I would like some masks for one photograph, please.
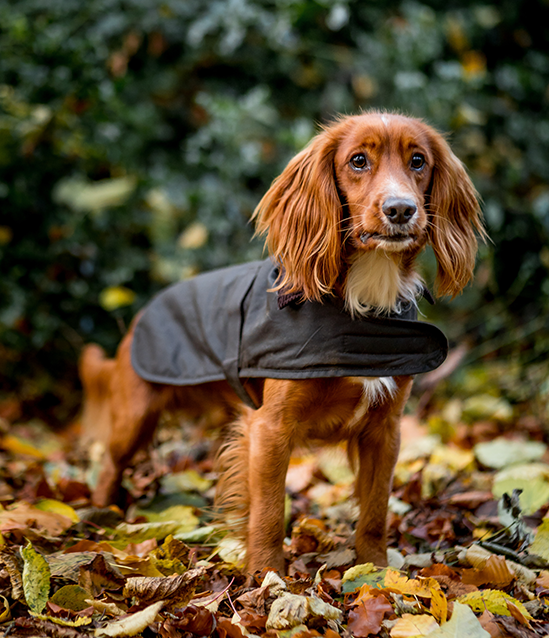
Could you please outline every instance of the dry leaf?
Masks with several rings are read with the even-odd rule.
[[[394,614],[393,607],[383,595],[377,596],[363,597],[358,604],[356,600],[353,607],[350,611],[347,629],[354,636],[359,637],[366,637],[378,633],[381,629],[381,624],[386,615],[390,615]]]
[[[484,590],[471,593],[458,599],[458,603],[466,605],[476,612],[481,613],[487,610],[497,615],[510,616],[511,612],[509,611],[508,602],[516,606],[522,615],[528,620],[532,620],[532,617],[522,603],[503,592],[498,590]]]
[[[391,630],[390,633],[391,638],[417,638],[431,634],[439,627],[438,624],[432,616],[424,614],[420,615],[405,614],[399,618]]]
[[[158,614],[164,606],[165,601],[159,601],[142,610],[120,620],[114,621],[105,627],[96,629],[95,634],[96,637],[106,636],[115,637],[133,636],[140,633],[154,622]]]
[[[0,531],[5,532],[15,527],[20,529],[22,527],[35,528],[51,536],[57,536],[63,533],[73,525],[73,521],[66,516],[52,512],[43,511],[21,500],[13,509],[0,511]]]
[[[451,619],[441,627],[431,634],[431,638],[490,638],[490,634],[482,628],[481,624],[472,611],[467,605],[460,604],[456,602],[454,605]]]
[[[204,568],[197,568],[180,575],[175,575],[171,577],[140,577],[128,578],[124,587],[123,594],[126,598],[135,597],[144,603],[162,600],[166,603],[177,604],[184,607],[191,600],[194,595],[195,589],[198,582],[205,572]]]

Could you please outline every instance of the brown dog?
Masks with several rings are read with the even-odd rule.
[[[303,312],[298,308],[335,304],[350,322],[382,317],[413,303],[423,288],[413,263],[427,244],[432,246],[438,263],[437,295],[457,295],[472,277],[477,247],[475,231],[484,236],[476,192],[462,165],[439,134],[419,120],[393,114],[369,113],[342,118],[322,131],[288,166],[267,192],[254,213],[258,232],[265,235],[272,261],[283,266],[274,287],[293,303],[293,313]],[[109,442],[103,469],[93,500],[102,506],[115,499],[122,473],[138,448],[150,441],[162,410],[178,407],[198,416],[214,411],[219,422],[237,416],[220,458],[220,501],[241,523],[247,549],[247,568],[251,572],[267,566],[284,571],[282,548],[285,478],[292,448],[311,442],[347,441],[350,455],[357,468],[356,495],[361,509],[355,536],[358,561],[386,565],[386,514],[393,473],[399,449],[399,420],[413,383],[406,367],[394,374],[350,374],[345,366],[333,375],[304,370],[296,378],[271,371],[249,381],[245,390],[259,409],[245,406],[242,392],[235,392],[228,383],[220,381],[171,385],[143,380],[132,367],[131,352],[136,326],[135,321],[113,360],[107,360],[98,346],[89,346],[82,355],[81,371],[85,394],[84,424],[89,429],[106,423],[108,431],[96,434]]]

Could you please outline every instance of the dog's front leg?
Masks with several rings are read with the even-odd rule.
[[[249,428],[249,464],[248,468],[249,512],[247,539],[247,567],[249,572],[253,573],[266,567],[273,568],[283,575],[285,567],[282,547],[284,532],[285,481],[293,443],[292,436],[283,422],[282,415],[267,414],[265,409],[261,407],[250,421]]]
[[[383,566],[387,565],[387,522],[388,500],[391,492],[394,468],[398,457],[400,446],[400,419],[413,382],[410,377],[396,377],[397,391],[394,397],[375,407],[371,410],[356,443],[359,465],[356,487],[356,493],[359,502],[360,512],[356,533],[356,550],[359,563],[372,562],[377,565]]]

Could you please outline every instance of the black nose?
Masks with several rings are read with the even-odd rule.
[[[392,223],[397,224],[405,224],[413,217],[417,210],[417,207],[413,201],[399,198],[388,198],[384,203],[382,207],[383,212]]]

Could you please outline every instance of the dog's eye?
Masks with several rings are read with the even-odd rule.
[[[362,153],[360,153],[355,155],[351,158],[350,163],[351,167],[355,170],[363,170],[367,168],[368,164],[366,156]]]
[[[420,170],[424,167],[425,163],[425,158],[422,154],[418,153],[415,153],[412,157],[410,165],[412,169],[416,170]]]

